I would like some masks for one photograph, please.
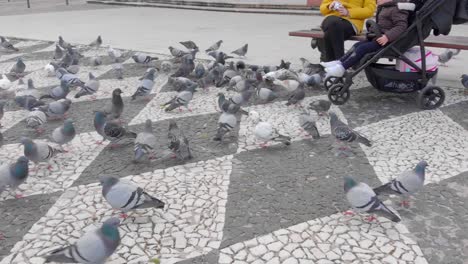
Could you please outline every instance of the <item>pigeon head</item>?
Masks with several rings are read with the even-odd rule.
[[[105,175],[101,175],[103,176],[99,176],[99,181],[103,188],[110,187],[117,183],[119,181],[118,178],[116,178],[111,176]]]
[[[145,126],[146,130],[147,128],[151,129],[152,127],[152,121],[149,119],[148,118],[145,122]]]
[[[21,77],[18,81],[18,85],[24,85],[24,82],[22,78]]]
[[[32,79],[28,79],[28,89],[35,89],[34,84]]]
[[[28,175],[28,171],[29,173],[28,167],[29,159],[24,156],[22,156],[17,159],[17,160],[10,168],[11,173],[13,176],[14,177],[18,179],[25,179]]]
[[[353,178],[349,176],[345,176],[344,179],[344,190],[346,194],[349,190],[358,185],[358,184]]]
[[[69,99],[61,99],[57,101],[60,102],[64,105],[68,107],[71,105],[72,101]]]
[[[6,39],[2,36],[0,36],[0,39],[2,43],[6,41]]]
[[[22,145],[23,143],[24,148],[24,152],[26,156],[28,153],[32,153],[34,151],[35,145],[33,141],[30,138],[24,137],[20,141]]]
[[[118,228],[119,224],[120,226],[120,221],[117,217],[113,217],[108,219],[103,223],[103,224],[101,228],[102,233],[104,236],[112,241],[118,241],[120,240],[120,236]]]
[[[245,69],[246,67],[245,63],[242,61],[238,61],[236,64],[236,68],[239,70],[240,69]]]
[[[70,132],[68,133],[73,132],[74,132],[75,129],[73,124],[73,120],[69,118],[64,121],[64,131],[65,133]]]
[[[255,125],[256,124],[260,122],[260,114],[258,112],[251,110],[253,111],[249,111],[249,117]]]
[[[20,64],[24,63],[23,62],[23,59],[21,57],[17,59],[17,63]]]
[[[89,79],[91,80],[97,78],[92,74],[94,73],[89,72]]]
[[[121,89],[118,88],[113,91],[113,95],[119,96],[123,93]]]
[[[468,75],[466,74],[462,74],[460,78],[465,79],[467,79],[468,77]]]
[[[338,118],[335,112],[331,111],[329,112],[330,122],[335,122],[339,119]]]
[[[428,165],[428,163],[427,162],[423,160],[424,161],[420,161],[416,166],[414,170],[418,176],[422,177],[423,180],[425,176],[425,169]]]
[[[166,61],[164,62],[162,62],[161,65],[161,70],[164,72],[170,72],[172,67],[171,63]]]

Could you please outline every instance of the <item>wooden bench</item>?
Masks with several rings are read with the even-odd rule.
[[[424,42],[426,46],[430,47],[443,48],[457,49],[464,50],[468,50],[468,37],[458,36],[448,36],[440,35],[438,36],[430,35]],[[323,38],[324,34],[321,29],[314,29],[310,30],[301,30],[289,32],[289,36],[298,37],[314,38],[318,39]],[[365,39],[365,35],[359,35],[353,36],[350,40],[360,41]]]

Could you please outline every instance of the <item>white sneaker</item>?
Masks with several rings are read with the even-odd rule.
[[[332,67],[336,65],[341,64],[341,61],[337,60],[333,61],[327,62],[321,62],[320,65],[325,68]]]
[[[341,64],[337,64],[337,65],[331,67],[325,68],[325,72],[327,72],[327,76],[339,77],[343,77],[345,73],[346,70],[344,68]]]

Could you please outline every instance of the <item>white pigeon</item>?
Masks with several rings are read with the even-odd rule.
[[[269,141],[277,141],[281,142],[286,145],[291,145],[291,138],[287,136],[282,135],[268,122],[262,121],[258,113],[254,111],[250,111],[249,116],[255,125],[254,130],[254,134],[257,139],[263,142],[259,145],[263,148],[266,147]]]
[[[12,84],[13,83],[9,80],[5,74],[2,74],[2,79],[0,79],[0,89],[5,90],[7,90],[11,88]]]

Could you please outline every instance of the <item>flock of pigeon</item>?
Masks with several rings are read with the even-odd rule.
[[[157,67],[150,67],[140,79],[140,83],[131,99],[150,99],[156,74],[171,73],[167,83],[178,93],[172,99],[161,106],[166,112],[185,107],[190,111],[189,104],[197,90],[215,86],[236,93],[228,99],[222,91],[218,95],[218,107],[221,112],[218,122],[218,130],[213,140],[222,141],[224,136],[238,126],[240,115],[246,115],[256,124],[252,132],[264,148],[269,141],[280,142],[287,146],[291,144],[291,138],[282,134],[270,123],[262,120],[257,112],[242,109],[252,98],[267,103],[282,97],[285,90],[286,105],[302,108],[299,118],[300,127],[315,140],[320,140],[320,135],[316,126],[316,119],[309,110],[316,111],[319,116],[329,116],[331,132],[338,142],[350,143],[355,142],[371,147],[371,141],[341,121],[334,112],[330,111],[331,103],[326,100],[314,101],[304,108],[301,104],[306,95],[306,88],[321,84],[324,75],[323,68],[301,57],[302,69],[298,71],[290,70],[290,63],[282,60],[280,66],[268,66],[246,65],[242,60],[225,62],[233,56],[219,50],[223,41],[219,41],[204,51],[215,59],[206,66],[201,63],[195,64],[195,58],[200,48],[192,41],[179,42],[187,49],[168,48],[174,58],[164,61],[143,53],[132,54],[134,62],[148,67],[151,62],[157,62]],[[67,98],[71,88],[79,90],[75,97],[94,96],[101,84],[90,72],[88,81],[83,81],[77,76],[81,55],[79,49],[59,38],[52,60],[44,69],[56,76],[58,84],[43,96],[34,87],[32,80],[28,80],[26,86],[22,80],[26,66],[20,57],[8,74],[4,74],[0,82],[2,98],[13,99],[15,103],[29,111],[26,121],[28,127],[42,133],[47,122],[52,119],[64,119],[63,125],[55,129],[49,138],[59,146],[24,138],[21,139],[25,155],[18,158],[16,162],[3,164],[0,168],[0,192],[9,187],[10,193],[27,179],[29,171],[28,162],[48,164],[54,157],[65,151],[62,146],[72,141],[77,133],[71,119],[67,119],[67,113],[73,101]],[[389,183],[374,189],[349,177],[345,177],[344,189],[350,205],[357,211],[377,214],[397,223],[402,219],[384,204],[377,196],[387,194],[412,195],[424,186],[426,162],[422,161],[412,170],[404,172]],[[121,89],[112,91],[111,108],[106,111],[95,111],[94,122],[95,131],[114,147],[124,140],[134,140],[134,161],[139,162],[145,158],[152,160],[157,138],[153,135],[151,119],[146,121],[143,131],[136,133],[123,126],[120,117],[124,109]],[[55,250],[45,257],[48,262],[103,263],[116,249],[120,243],[119,218],[115,217],[105,221],[101,227],[85,234],[73,245]],[[139,208],[164,208],[164,202],[152,196],[133,183],[110,176],[101,176],[102,194],[111,207],[122,212],[120,217],[127,218],[126,212]],[[184,161],[192,158],[188,139],[174,120],[170,120],[168,131],[169,147],[176,158]],[[117,79],[123,79],[122,52],[109,47],[108,54],[114,63],[113,70]],[[1,47],[14,52],[19,50],[1,36]],[[241,57],[247,56],[248,44],[231,53]],[[98,48],[103,44],[100,36],[88,46]],[[10,79],[19,79],[19,86],[12,92]],[[103,62],[96,56],[92,62],[97,66]],[[468,87],[468,76],[464,75],[463,84]],[[2,118],[4,101],[0,105]]]

